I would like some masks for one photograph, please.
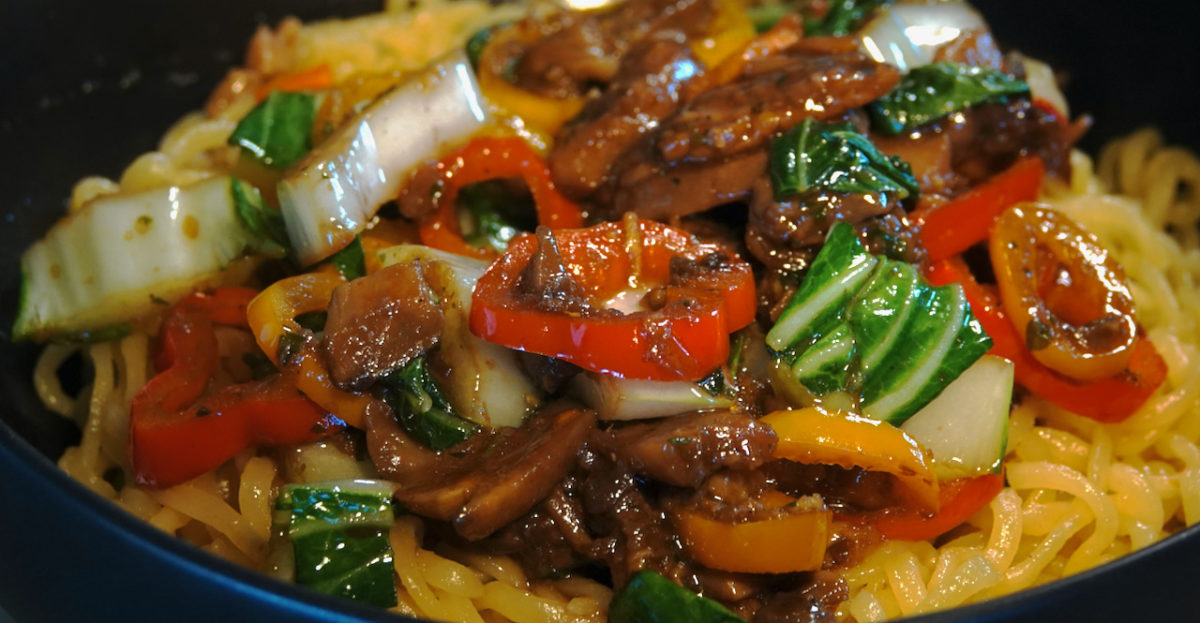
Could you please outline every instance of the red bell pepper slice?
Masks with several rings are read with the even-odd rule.
[[[1020,159],[1008,169],[946,204],[916,215],[924,222],[920,233],[922,245],[926,248],[928,261],[933,263],[955,256],[987,238],[990,230],[1000,214],[1011,205],[1024,201],[1036,200],[1045,172],[1043,162],[1037,156]]]
[[[990,502],[1003,489],[1004,481],[1002,474],[986,474],[976,477],[956,479],[942,483],[940,490],[940,503],[938,512],[929,517],[915,510],[902,513],[883,513],[871,521],[881,535],[891,540],[921,541],[935,538],[957,527]]]
[[[215,468],[248,446],[260,444],[291,444],[312,441],[344,427],[341,421],[325,412],[298,392],[291,378],[275,374],[263,380],[226,387],[206,397],[201,398],[220,362],[213,323],[246,326],[245,307],[257,292],[244,288],[221,288],[210,294],[196,293],[184,299],[171,310],[162,327],[162,349],[157,360],[161,372],[142,387],[132,400],[130,418],[130,455],[136,482],[149,487],[171,487]]]
[[[496,256],[492,251],[470,246],[463,238],[459,228],[455,201],[461,188],[470,184],[499,178],[520,177],[525,181],[535,201],[539,224],[553,229],[579,227],[583,224],[582,210],[557,190],[551,179],[549,168],[529,144],[519,137],[481,137],[473,140],[440,161],[439,166],[442,172],[442,186],[437,211],[422,222],[419,228],[420,240],[427,246],[457,254],[490,259]]]
[[[729,355],[729,334],[753,321],[756,305],[754,279],[750,265],[719,245],[702,243],[686,232],[652,221],[629,219],[581,229],[560,230],[554,233],[563,263],[585,293],[589,306],[581,312],[548,311],[519,296],[516,285],[538,246],[535,236],[518,237],[476,283],[470,313],[470,329],[483,339],[509,347],[563,359],[586,369],[627,378],[655,380],[693,380],[705,377],[723,364]],[[605,303],[632,287],[640,289],[664,287],[665,298],[660,308],[621,313]],[[680,277],[673,283],[669,264],[675,255],[698,262],[716,252],[725,256],[720,265]]]
[[[1072,380],[1047,368],[1034,358],[1001,307],[998,295],[991,289],[978,283],[960,257],[934,263],[928,270],[928,278],[935,286],[955,282],[961,283],[974,314],[993,341],[992,353],[1013,361],[1016,381],[1034,394],[1072,412],[1103,422],[1116,422],[1126,419],[1146,401],[1165,380],[1167,371],[1166,364],[1148,339],[1140,335],[1136,338],[1126,370],[1111,377],[1087,382]]]

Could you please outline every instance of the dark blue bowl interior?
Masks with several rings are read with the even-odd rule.
[[[63,213],[72,183],[86,174],[116,175],[133,157],[153,147],[164,130],[184,112],[198,108],[229,65],[238,63],[253,27],[293,14],[306,18],[367,12],[379,4],[370,0],[266,0],[250,3],[233,0],[127,0],[117,3],[47,0],[0,4],[0,142],[6,153],[0,173],[0,328],[0,498],[0,605],[18,621],[168,620],[177,621],[252,620],[331,621],[397,620],[385,613],[326,597],[238,568],[192,548],[135,520],[59,472],[52,461],[79,437],[72,426],[42,409],[29,382],[36,348],[7,339],[16,300],[19,254]],[[1200,126],[1193,111],[1200,96],[1200,41],[1189,28],[1200,16],[1200,4],[1165,1],[1137,6],[1115,1],[1082,3],[1047,0],[977,0],[1000,40],[1069,71],[1068,94],[1074,111],[1092,113],[1097,123],[1082,145],[1093,152],[1104,140],[1150,123],[1162,128],[1171,142],[1200,149]],[[1195,620],[1200,609],[1200,591],[1195,590],[1195,561],[1200,560],[1200,529],[1190,529],[1157,545],[1090,572],[1000,600],[919,619],[923,621],[1062,621]]]

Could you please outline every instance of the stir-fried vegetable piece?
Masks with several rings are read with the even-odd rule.
[[[536,209],[531,197],[519,194],[499,179],[464,186],[460,191],[456,202],[471,222],[464,227],[464,239],[470,246],[490,250],[497,255],[503,253],[512,239],[524,231],[532,231]]]
[[[1036,204],[1022,204],[1010,208],[998,218],[989,243],[989,250],[1003,305],[1018,334],[1025,336],[1026,347],[1037,360],[1052,370],[1078,380],[1093,380],[1113,376],[1127,367],[1138,330],[1133,313],[1133,299],[1126,283],[1123,269],[1094,237],[1061,213]]]
[[[673,520],[690,555],[705,566],[726,571],[748,573],[787,573],[821,569],[830,535],[831,511],[818,501],[797,500],[776,491],[769,491],[762,504],[770,516],[737,523],[722,522],[705,516],[693,509],[686,509],[675,514]]]
[[[473,309],[472,292],[488,265],[480,260],[443,252],[417,245],[398,245],[378,252],[382,266],[417,261],[444,314],[444,325],[435,358],[445,367],[445,374],[437,379],[447,401],[458,416],[489,428],[520,426],[526,415],[533,412],[540,402],[539,395],[518,361],[516,352],[473,335],[467,321]]]
[[[348,282],[365,275],[367,270],[364,251],[361,236],[356,236],[352,242],[342,249],[330,256],[329,261]]]
[[[583,222],[581,209],[556,190],[550,175],[549,168],[528,143],[517,137],[479,137],[443,159],[441,168],[443,175],[438,198],[438,211],[420,225],[420,235],[423,243],[436,249],[473,257],[492,258],[497,253],[490,245],[483,247],[469,245],[460,231],[456,200],[465,186],[479,182],[508,177],[519,177],[526,183],[533,197],[539,224],[555,229],[581,226]]]
[[[1002,357],[984,355],[949,385],[931,402],[906,421],[900,428],[933,453],[935,473],[941,480],[1000,472],[1006,451],[1014,374],[1012,363]]]
[[[729,354],[729,334],[753,321],[755,302],[753,276],[748,264],[719,245],[701,243],[686,232],[656,222],[629,218],[623,221],[514,239],[508,251],[480,278],[473,295],[470,319],[471,331],[484,339],[510,347],[564,359],[589,370],[626,378],[656,380],[693,380],[703,378],[723,364]],[[524,277],[535,260],[540,264],[562,261],[556,300],[547,304],[545,297],[521,288],[535,287]],[[637,309],[626,314],[616,308],[624,298]]]
[[[15,339],[45,339],[64,334],[94,333],[151,311],[162,301],[174,302],[199,287],[222,282],[221,271],[238,259],[249,256],[280,257],[284,249],[273,237],[269,223],[276,213],[261,203],[256,190],[230,177],[219,177],[186,187],[166,187],[133,194],[101,197],[72,215],[59,221],[42,239],[28,248],[21,259],[22,287],[13,333]]]
[[[394,197],[412,167],[443,152],[446,147],[469,137],[490,121],[466,56],[460,52],[438,62],[378,99],[319,146],[280,182],[278,190],[281,209],[296,258],[305,265],[324,259],[349,243],[364,228],[381,205]]]
[[[745,623],[743,619],[730,612],[718,603],[700,596],[680,586],[652,570],[643,570],[638,573],[619,591],[614,595],[609,606],[608,621],[612,623]]]
[[[478,425],[455,414],[427,367],[426,360],[422,355],[391,374],[382,381],[383,397],[392,410],[401,426],[415,439],[436,450],[445,449],[463,441],[480,430]]]
[[[883,6],[889,4],[892,0],[834,0],[827,4],[827,10],[823,15],[806,17],[805,22],[805,34],[809,36],[845,36],[852,32],[878,9]]]
[[[654,418],[689,412],[732,407],[733,401],[715,388],[706,387],[703,382],[699,383],[688,381],[655,381],[620,378],[605,374],[585,372],[576,376],[571,383],[583,402],[596,411],[600,420],[628,420]]]
[[[986,240],[998,216],[1008,207],[1020,202],[1036,200],[1045,172],[1042,162],[1038,157],[1028,157],[1017,161],[1008,169],[998,174],[948,203],[920,214],[923,224],[921,230],[921,241],[926,250],[928,262],[934,263],[961,253],[976,244]]]
[[[323,64],[308,69],[277,75],[272,77],[261,85],[256,91],[256,96],[260,101],[267,98],[272,92],[289,92],[319,91],[329,88],[333,83],[333,74],[329,64]]]
[[[879,8],[856,35],[860,38],[860,50],[878,62],[892,65],[904,72],[934,62],[945,46],[952,45],[966,37],[973,37],[973,48],[978,53],[981,46],[990,51],[991,43],[981,41],[988,32],[988,27],[982,16],[966,2],[959,0],[941,0],[937,2],[900,2]]]
[[[1025,83],[997,70],[984,67],[943,63],[935,63],[912,69],[893,90],[868,106],[874,129],[882,134],[895,135],[980,103],[1004,101],[1008,98],[1028,96],[1029,88]]]
[[[793,402],[806,403],[810,395],[818,398],[836,393],[839,407],[857,405],[864,415],[899,424],[923,407],[988,349],[992,343],[972,315],[960,288],[932,288],[921,281],[914,268],[904,263],[868,255],[849,224],[835,224],[802,285],[793,296],[765,340],[776,353],[774,379]]]
[[[1121,421],[1133,414],[1156,390],[1166,379],[1166,364],[1148,339],[1139,335],[1133,345],[1127,368],[1114,376],[1086,382],[1074,381],[1047,368],[1035,359],[1025,346],[1025,341],[1007,317],[995,292],[979,284],[960,257],[933,264],[929,271],[929,278],[934,283],[961,283],[975,315],[995,342],[991,352],[1015,363],[1015,381],[1036,395],[1073,412],[1104,422]]]
[[[317,107],[315,95],[307,93],[276,92],[271,93],[256,107],[241,120],[229,138],[229,143],[240,147],[262,164],[277,169],[285,169],[304,157],[311,148],[311,130]]]
[[[361,428],[369,397],[344,391],[335,386],[316,351],[306,339],[304,329],[296,320],[302,314],[325,311],[328,306],[334,289],[347,281],[333,266],[326,265],[316,271],[283,279],[272,284],[252,300],[247,309],[247,320],[258,345],[277,367],[291,371],[296,377],[296,387],[309,398],[350,425]]]
[[[392,549],[387,535],[393,521],[390,484],[369,481],[348,481],[350,482],[304,485],[289,485],[282,490],[276,502],[276,523],[284,526],[294,552],[295,582],[324,593],[383,607],[395,606],[397,602]]]
[[[193,294],[176,305],[164,321],[162,332],[163,345],[159,360],[162,371],[137,392],[130,407],[130,457],[136,480],[144,486],[163,487],[178,484],[213,469],[250,445],[296,444],[311,441],[342,428],[344,424],[298,393],[291,375],[272,375],[260,381],[230,386],[201,398],[219,365],[217,342],[212,323],[246,326],[246,307],[256,292],[243,288],[222,288],[210,295]]]
[[[939,504],[938,482],[924,448],[916,441],[899,429],[885,422],[841,412],[829,412],[811,407],[797,410],[776,411],[763,417],[761,421],[771,426],[778,438],[775,457],[802,463],[812,463],[862,468],[869,471],[885,472],[894,475],[899,489],[911,505],[924,511],[936,510]]]
[[[885,538],[898,540],[919,541],[934,539],[960,525],[985,506],[1004,488],[1004,478],[1001,473],[949,480],[942,485],[938,512],[931,515],[917,511],[881,514],[871,522]]]
[[[878,150],[869,139],[856,131],[850,123],[826,124],[809,118],[772,142],[770,149],[770,174],[775,198],[781,199],[817,188],[827,189],[839,192],[875,195],[886,194],[900,200],[917,194],[919,189],[907,163],[897,157],[888,157]]]
[[[538,29],[498,26],[486,31],[487,36],[478,33],[468,42],[467,55],[473,55],[472,63],[478,74],[479,87],[484,98],[500,109],[518,117],[529,129],[551,138],[565,122],[579,114],[584,104],[584,98],[575,96],[562,98],[547,97],[523,89],[511,83],[507,78],[511,60],[502,53],[507,45],[523,45],[535,42],[541,35]]]

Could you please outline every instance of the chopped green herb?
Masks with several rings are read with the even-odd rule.
[[[294,93],[274,91],[243,118],[229,138],[229,144],[240,146],[250,155],[266,166],[278,169],[285,169],[304,157],[311,148],[311,131],[316,111],[316,96],[306,93]]]
[[[329,260],[347,280],[353,280],[366,275],[365,258],[360,236],[356,236],[351,243],[331,256]]]
[[[327,312],[323,311],[316,311],[301,314],[295,317],[295,321],[302,327],[314,333],[318,333],[323,331],[327,320]]]
[[[975,105],[984,103],[1005,101],[1010,97],[1028,96],[1029,88],[1026,83],[997,70],[984,67],[942,63],[936,63],[914,68],[891,91],[868,106],[873,128],[882,134],[895,135]]]
[[[614,595],[609,607],[608,621],[614,623],[746,623],[743,619],[737,616],[715,601],[702,597],[651,570],[643,570],[638,573],[619,591]]]
[[[773,141],[770,147],[769,171],[775,198],[779,200],[816,189],[825,189],[838,192],[877,195],[890,195],[896,199],[904,199],[919,193],[919,188],[908,164],[899,158],[886,156],[873,145],[868,138],[859,133],[849,124],[826,124],[809,118]]]

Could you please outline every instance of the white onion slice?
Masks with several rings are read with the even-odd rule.
[[[933,62],[937,49],[951,42],[969,31],[985,31],[989,29],[981,15],[967,3],[957,0],[896,4],[879,8],[870,22],[860,32],[860,49],[877,62],[891,64],[906,73],[912,69]]]
[[[466,54],[460,50],[443,59],[375,101],[328,140],[317,147],[280,182],[278,189],[281,209],[295,256],[305,266],[319,261],[345,246],[363,229],[381,205],[396,194],[409,169],[469,137],[490,121]]]

